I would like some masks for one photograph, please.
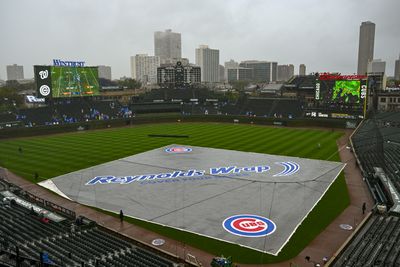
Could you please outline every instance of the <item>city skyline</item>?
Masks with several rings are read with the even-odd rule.
[[[140,2],[136,1],[96,1],[96,6],[93,10],[94,1],[90,0],[75,2],[34,1],[17,0],[0,2],[0,20],[3,26],[0,30],[2,41],[0,52],[0,79],[6,79],[6,65],[16,64],[23,65],[26,78],[33,77],[33,65],[52,64],[52,58],[85,61],[87,65],[106,65],[112,67],[113,78],[130,75],[130,57],[139,54],[154,55],[154,32],[169,29],[182,35],[182,56],[194,63],[196,47],[204,43],[220,51],[220,64],[233,59],[238,62],[247,60],[274,61],[280,64],[294,64],[296,74],[300,63],[307,65],[307,73],[318,71],[336,71],[349,74],[357,72],[357,63],[359,28],[362,21],[371,21],[376,24],[374,57],[386,61],[386,74],[393,77],[394,65],[399,53],[400,33],[396,11],[400,9],[400,2],[395,0],[375,1],[339,1],[323,3],[316,1],[287,1],[283,3],[272,1],[227,1],[215,3],[211,1],[193,2],[187,3],[173,0],[169,2],[155,1]]]

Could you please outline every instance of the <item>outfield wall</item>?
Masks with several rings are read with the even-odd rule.
[[[69,132],[75,132],[80,128],[84,130],[104,129],[112,127],[119,127],[151,123],[158,123],[187,122],[211,122],[234,123],[237,119],[238,123],[264,125],[296,127],[314,127],[337,128],[346,128],[346,122],[354,122],[358,124],[359,121],[351,120],[311,118],[293,119],[280,119],[257,117],[226,115],[192,115],[188,116],[168,114],[158,114],[157,116],[151,115],[138,116],[128,119],[121,119],[98,121],[83,122],[59,125],[30,127],[22,128],[8,128],[0,130],[0,139],[32,136],[53,134]]]

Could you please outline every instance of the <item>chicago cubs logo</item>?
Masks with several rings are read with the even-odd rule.
[[[266,236],[272,234],[276,230],[276,226],[274,222],[267,218],[261,216],[246,214],[242,214],[240,215],[236,215],[229,217],[223,221],[222,225],[225,230],[232,234],[245,237],[259,237]]]
[[[43,96],[48,96],[50,93],[50,87],[46,85],[42,85],[39,89],[40,94]]]
[[[192,148],[186,147],[171,147],[164,150],[168,153],[188,153],[192,151]]]

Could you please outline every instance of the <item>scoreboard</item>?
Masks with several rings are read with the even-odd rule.
[[[306,110],[305,117],[312,117],[339,118],[355,119],[364,118],[366,110],[367,98],[367,77],[362,75],[346,75],[323,73],[325,74],[316,75],[315,84],[314,107]]]
[[[38,97],[54,97],[52,98],[65,97],[94,96],[99,95],[98,67],[84,67],[78,66],[74,67],[66,66],[34,66],[34,72],[38,93]]]

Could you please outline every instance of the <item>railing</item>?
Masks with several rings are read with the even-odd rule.
[[[14,184],[7,182],[4,178],[0,176],[0,182],[7,184],[10,189],[20,197],[21,197],[30,202],[38,205],[53,212],[59,213],[59,214],[74,220],[76,217],[76,213],[73,211],[63,207],[50,201],[48,201],[37,196],[31,193],[24,190],[20,187]]]

